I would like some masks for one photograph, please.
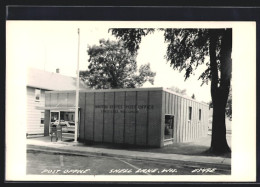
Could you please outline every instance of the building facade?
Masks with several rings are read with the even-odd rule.
[[[136,89],[121,89],[80,91],[79,96],[79,108],[80,112],[79,123],[79,141],[84,142],[98,142],[124,144],[145,146],[154,147],[161,147],[167,144],[178,142],[188,142],[207,135],[208,127],[208,123],[209,109],[208,105],[170,91],[162,88],[140,88]],[[75,95],[74,91],[55,91],[51,92],[46,92],[45,101],[45,112],[48,116],[52,116],[51,113],[55,111],[64,112],[64,111],[75,110],[75,103],[70,101],[74,101]],[[48,135],[50,120],[45,122],[45,135]]]
[[[49,72],[37,69],[31,68],[27,70],[27,86],[26,90],[27,102],[26,101],[27,107],[27,128],[26,133],[29,137],[29,135],[43,135],[44,133],[45,110],[43,109],[45,105],[45,92],[53,90],[70,90],[75,89],[76,85],[76,78],[72,77],[66,76],[59,74],[59,70],[56,70],[56,73]],[[81,81],[80,85],[80,89],[88,89]]]

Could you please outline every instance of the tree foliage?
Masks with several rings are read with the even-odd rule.
[[[164,31],[165,42],[168,43],[167,50],[165,57],[167,61],[169,61],[172,68],[180,71],[185,70],[185,80],[190,77],[190,75],[194,73],[198,66],[205,63],[205,57],[211,55],[209,54],[210,34],[212,36],[211,29],[161,29],[157,29],[163,31]],[[110,29],[115,36],[124,42],[124,46],[132,53],[136,53],[139,48],[139,44],[141,43],[141,37],[146,35],[155,31],[155,29],[149,29],[145,28],[143,29]],[[218,70],[220,71],[221,64],[220,61],[220,55],[221,43],[225,30],[226,29],[213,29],[216,34],[216,61]],[[207,68],[198,78],[202,80],[202,84],[206,83],[207,84],[210,79],[211,81],[211,71],[210,62],[206,62]],[[218,83],[220,80],[218,77]]]
[[[227,143],[226,138],[225,115],[225,109],[227,102],[230,85],[232,62],[231,56],[232,48],[232,29],[185,29],[179,28],[175,29],[169,28],[164,29],[157,29],[164,32],[164,37],[165,41],[168,45],[165,57],[168,62],[170,62],[170,66],[174,69],[181,71],[185,70],[185,80],[190,77],[191,74],[194,74],[198,66],[202,64],[206,64],[206,69],[199,77],[202,81],[202,85],[211,81],[211,95],[213,103],[213,121],[212,138],[210,151],[216,153],[221,153],[230,152],[230,149]],[[135,54],[141,41],[141,37],[155,31],[152,29],[142,28],[144,29],[112,29],[112,34],[124,42],[124,46],[131,51],[132,54]],[[206,56],[210,57],[210,61],[206,61]]]
[[[154,29],[146,28],[148,29],[110,29],[108,30],[112,32],[113,36],[114,35],[118,38],[120,38],[123,42],[124,40],[124,47],[128,49],[131,53],[131,54],[135,54],[138,50],[139,49],[139,45],[141,42],[142,37],[147,35],[150,33],[152,33],[156,30]]]
[[[140,66],[139,70],[137,69],[136,56],[135,54],[131,54],[128,49],[124,48],[123,43],[121,42],[101,39],[98,46],[94,45],[94,46],[88,48],[87,52],[89,56],[89,63],[88,70],[80,72],[80,77],[89,87],[97,89],[120,88],[133,88],[142,86],[145,82],[149,81],[152,85],[156,74],[157,73],[152,72],[149,63]]]

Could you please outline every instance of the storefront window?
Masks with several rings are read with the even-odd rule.
[[[59,112],[51,112],[51,122],[54,122],[59,119]]]
[[[191,120],[192,116],[192,107],[189,107],[189,120]]]
[[[169,139],[173,138],[173,130],[174,126],[173,128],[174,124],[174,116],[172,115],[165,115],[165,126],[164,139]]]

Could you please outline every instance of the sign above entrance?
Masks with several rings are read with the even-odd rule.
[[[95,105],[95,109],[101,109],[101,112],[108,113],[138,113],[139,110],[152,110],[154,109],[154,105]]]

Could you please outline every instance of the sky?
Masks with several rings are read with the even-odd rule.
[[[78,22],[64,21],[16,21],[7,23],[8,34],[9,34],[12,46],[12,54],[15,54],[15,59],[20,62],[26,64],[27,67],[31,67],[51,72],[55,72],[58,67],[60,70],[60,74],[70,76],[76,77],[76,69],[78,54],[78,40],[80,45],[79,56],[79,70],[86,70],[88,65],[88,57],[87,50],[88,46],[97,45],[99,44],[99,40],[103,38],[105,39],[116,40],[116,38],[107,32],[111,25],[97,24],[82,21]],[[164,57],[166,53],[166,43],[164,43],[163,33],[158,31],[143,38],[138,52],[137,61],[138,66],[145,63],[150,63],[152,71],[156,72],[156,76],[154,80],[154,86],[149,83],[145,83],[142,87],[163,87],[168,88],[174,86],[187,91],[187,95],[191,97],[193,93],[197,100],[207,102],[211,101],[210,90],[210,86],[205,84],[201,87],[201,80],[198,80],[199,75],[205,70],[204,66],[199,67],[195,73],[188,80],[184,81],[184,71],[180,72],[172,69]],[[80,36],[78,37],[77,29],[80,28]]]

